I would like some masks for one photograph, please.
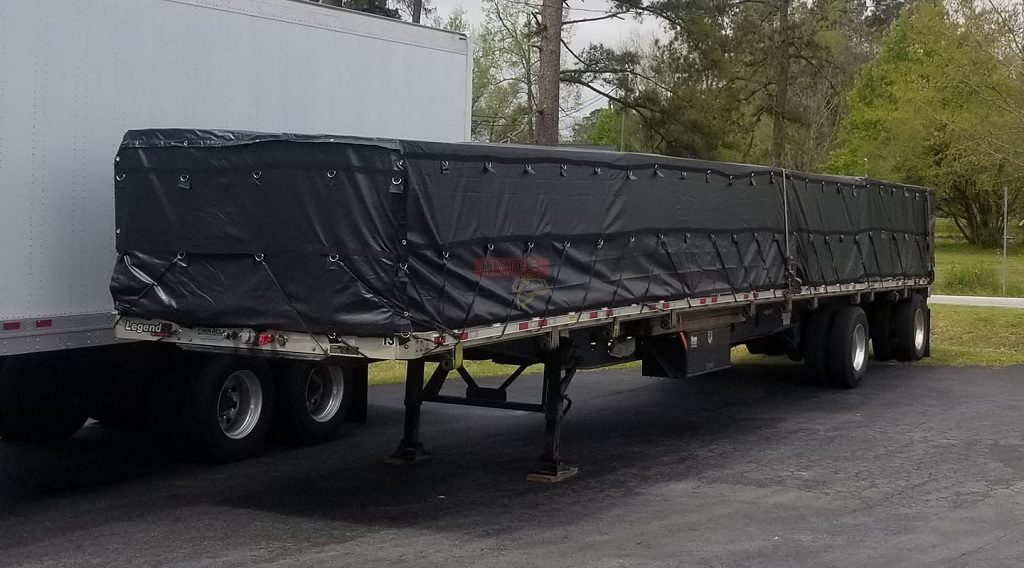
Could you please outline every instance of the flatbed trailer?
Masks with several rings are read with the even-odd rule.
[[[819,385],[857,387],[866,370],[870,342],[876,359],[916,360],[928,354],[929,314],[926,302],[933,275],[932,201],[926,189],[866,179],[816,175],[773,168],[583,150],[243,132],[167,130],[127,133],[116,164],[119,241],[112,288],[119,313],[118,336],[213,354],[224,378],[240,372],[260,377],[249,386],[261,390],[273,375],[253,361],[290,361],[299,368],[363,368],[378,360],[407,361],[405,430],[392,460],[412,463],[426,455],[420,439],[420,406],[424,401],[544,413],[546,424],[543,456],[529,479],[559,482],[577,471],[561,462],[558,436],[567,408],[567,390],[577,370],[641,360],[643,375],[682,378],[727,368],[732,346],[804,360],[808,377]],[[506,389],[533,364],[544,364],[544,381],[538,401],[509,401]],[[516,365],[516,369],[498,388],[481,387],[464,365],[470,359]],[[462,397],[441,391],[453,371],[467,384]],[[212,227],[204,220],[215,212],[223,226]],[[424,376],[426,362],[438,363],[430,378]]]

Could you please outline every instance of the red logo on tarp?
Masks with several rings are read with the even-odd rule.
[[[478,276],[485,277],[541,279],[546,278],[549,273],[549,264],[548,259],[543,257],[513,258],[491,257],[479,257],[475,259],[474,273]]]

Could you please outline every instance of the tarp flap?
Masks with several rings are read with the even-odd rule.
[[[119,261],[110,286],[119,312],[194,326],[239,326],[362,335],[388,335],[410,331],[446,331],[583,310],[725,293],[783,289],[798,284],[834,284],[895,277],[929,277],[932,265],[930,197],[925,189],[871,180],[787,172],[765,167],[566,148],[380,140],[332,136],[184,130],[128,131],[115,166]],[[787,213],[792,261],[786,272]]]

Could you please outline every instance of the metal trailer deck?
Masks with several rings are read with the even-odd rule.
[[[389,462],[397,464],[414,463],[429,457],[420,437],[420,406],[426,402],[534,412],[545,415],[545,432],[542,455],[527,477],[530,482],[556,483],[574,476],[579,469],[565,464],[560,452],[560,429],[572,402],[566,394],[577,369],[609,366],[639,359],[644,360],[643,375],[683,377],[721,370],[729,365],[730,348],[747,340],[796,331],[787,341],[794,347],[802,341],[803,329],[792,317],[794,312],[804,316],[845,304],[864,305],[905,302],[915,295],[927,298],[930,278],[884,279],[861,283],[716,295],[597,309],[456,330],[453,334],[415,333],[382,337],[341,336],[281,330],[259,330],[248,328],[191,328],[164,321],[122,316],[115,328],[118,338],[169,343],[187,350],[322,361],[358,369],[365,378],[366,366],[374,361],[401,360],[407,361],[404,434]],[[462,363],[471,359],[487,359],[518,366],[499,387],[489,389],[478,384]],[[540,402],[508,400],[507,389],[532,363],[545,366]],[[655,348],[642,355],[638,341],[660,337],[676,337],[687,354],[680,360],[670,353],[660,361]],[[454,370],[467,385],[464,396],[441,394],[447,378]],[[426,361],[440,363],[429,378],[424,375]],[[921,355],[928,355],[926,330]],[[861,358],[866,357],[866,337]]]

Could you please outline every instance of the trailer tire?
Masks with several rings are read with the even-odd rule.
[[[855,388],[860,385],[867,368],[868,341],[870,336],[868,320],[864,311],[856,306],[847,306],[838,310],[832,325],[829,341],[829,368],[830,385],[848,389]]]
[[[217,463],[227,463],[255,456],[263,450],[267,442],[274,407],[274,389],[270,368],[261,360],[246,357],[218,355],[203,358],[198,370],[183,387],[180,411],[181,419],[178,425],[184,449],[202,460]]]
[[[802,344],[805,359],[804,364],[808,379],[814,384],[823,385],[829,384],[829,339],[836,311],[831,306],[822,306],[809,313],[804,323]]]
[[[891,330],[892,353],[894,358],[899,361],[909,362],[919,360],[924,356],[928,343],[928,336],[930,332],[925,300],[921,295],[915,293],[897,303],[894,309]]]
[[[48,353],[44,354],[29,354],[11,357],[0,370],[0,437],[6,440],[46,443],[55,443],[67,440],[83,426],[88,417],[88,409],[77,389],[76,379],[82,378],[70,376],[68,371],[77,367],[71,355]]]
[[[331,441],[337,437],[348,415],[355,389],[352,374],[335,365],[319,362],[294,361],[284,364],[277,382],[277,422],[286,441],[298,445],[314,445]]]
[[[894,305],[885,301],[875,301],[868,312],[869,318],[869,327],[871,335],[871,343],[873,358],[878,361],[889,361],[893,359],[892,333],[892,325]]]

